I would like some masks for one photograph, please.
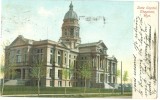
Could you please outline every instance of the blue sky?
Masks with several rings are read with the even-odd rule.
[[[105,43],[108,48],[108,52],[109,56],[114,55],[119,60],[118,67],[120,67],[120,61],[122,61],[124,66],[125,70],[131,69],[132,65],[132,58],[133,50],[132,52],[133,44],[133,35],[132,31],[133,27],[133,2],[127,2],[110,1],[108,2],[104,0],[97,0],[93,1],[85,0],[87,1],[81,0],[77,0],[79,1],[72,0],[73,6],[74,11],[80,16],[100,18],[99,20],[95,21],[90,21],[92,22],[87,21],[81,17],[79,21],[80,27],[80,35],[82,43],[86,43],[93,42],[101,40]],[[22,35],[26,38],[37,40],[49,39],[54,41],[58,41],[61,35],[61,28],[63,21],[64,15],[69,9],[69,5],[71,0],[34,0],[2,0],[2,34],[1,43],[9,40],[11,43],[18,35]],[[105,25],[104,22],[103,17],[105,17]],[[2,48],[1,51],[2,53]]]

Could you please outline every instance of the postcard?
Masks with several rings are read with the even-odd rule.
[[[8,0],[2,0],[1,5],[1,20],[0,49],[0,65],[1,71],[0,76],[1,98],[8,97],[25,97],[68,98],[127,98],[132,99],[136,98],[151,99],[156,99],[158,96],[157,92],[158,90],[158,45],[159,28],[158,24],[159,18],[159,1],[145,1],[141,2],[137,1],[111,1],[97,0],[93,1],[85,0]]]

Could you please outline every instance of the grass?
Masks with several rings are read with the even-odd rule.
[[[99,94],[99,89],[97,88],[87,88],[86,93],[86,94],[82,93],[84,92],[84,88],[78,87],[67,87],[67,93],[65,94],[71,94],[69,95],[65,95],[64,92],[64,87],[41,87],[40,90],[40,94],[46,94],[44,95],[39,95],[42,97],[98,97],[115,96],[120,96],[120,90],[114,90],[114,91],[111,89],[100,89],[100,93]],[[4,95],[17,95],[17,94],[21,95],[30,94],[35,94],[36,96],[37,92],[37,87],[29,86],[5,86],[4,91]],[[131,91],[127,91],[127,90],[125,91],[123,96],[130,96],[132,95]],[[96,94],[91,94],[91,93],[95,93]],[[55,95],[50,95],[50,94],[54,94]],[[87,94],[88,92],[90,94]],[[58,95],[61,94],[63,95]],[[107,93],[109,94],[106,94]]]

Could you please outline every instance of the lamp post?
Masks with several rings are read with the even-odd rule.
[[[121,95],[123,95],[123,90],[122,87],[123,89],[122,82],[122,60],[121,62]]]

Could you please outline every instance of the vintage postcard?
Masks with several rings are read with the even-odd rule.
[[[159,28],[158,24],[159,20],[159,2],[157,1],[148,2],[128,1],[112,1],[96,0],[92,1],[88,0],[1,0],[1,23],[0,46],[0,65],[1,71],[0,76],[1,98],[8,97],[29,97],[70,98],[126,98],[133,99],[131,98],[156,99],[158,96],[157,92],[158,82],[158,38]]]

